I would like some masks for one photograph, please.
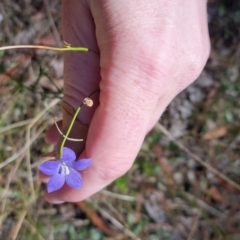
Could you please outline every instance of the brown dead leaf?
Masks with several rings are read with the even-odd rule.
[[[13,67],[8,68],[4,73],[0,74],[0,83],[3,84],[10,80],[12,77],[16,76],[17,73],[29,63],[28,59],[29,60],[31,56],[27,54],[23,54],[15,60],[15,66]]]
[[[216,139],[220,138],[226,135],[228,131],[227,132],[227,127],[225,126],[221,126],[223,127],[219,127],[212,130],[204,134],[202,138],[205,140],[209,140]]]
[[[226,204],[226,201],[221,194],[218,189],[214,186],[210,187],[209,189],[207,189],[206,193],[215,200],[222,203]]]
[[[168,185],[172,185],[171,186],[175,185],[175,181],[174,181],[172,168],[170,163],[167,158],[166,159],[163,155],[163,151],[161,147],[157,144],[155,144],[152,149],[156,156],[157,156],[159,165],[160,165],[164,173],[164,175],[166,178]]]
[[[90,220],[91,220],[93,224],[97,227],[103,232],[107,235],[112,237],[116,235],[116,233],[109,229],[109,228],[105,223],[103,220],[97,213],[93,208],[84,201],[83,201],[75,203],[75,205],[76,205],[82,209]]]
[[[8,68],[4,73],[0,74],[0,93],[3,93],[5,90],[6,83],[9,81],[18,74],[29,64],[31,56],[27,54],[23,54],[15,60],[15,66]]]
[[[238,189],[231,185],[227,182],[220,178],[218,178],[218,181],[219,185],[229,192],[229,194],[240,194],[240,191]]]
[[[158,161],[164,172],[166,174],[170,176],[172,176],[172,169],[170,164],[167,158],[163,157],[160,157],[158,160]]]
[[[143,203],[142,198],[139,194],[136,199],[137,200],[136,203],[135,219],[135,223],[138,223],[141,219],[141,215]]]

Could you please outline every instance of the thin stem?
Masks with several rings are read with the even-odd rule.
[[[63,134],[58,126],[56,121],[54,117],[54,122],[57,129],[60,134],[68,140],[78,142],[83,141],[83,139],[78,139],[66,137],[67,136]]]
[[[56,51],[80,51],[87,52],[91,50],[89,48],[81,47],[72,47],[68,45],[67,45],[64,47],[59,48],[57,47],[44,46],[38,45],[17,45],[15,46],[10,46],[0,47],[0,50],[16,49],[25,48],[40,49],[44,49]]]
[[[67,132],[64,136],[63,140],[60,147],[60,158],[62,157],[63,153],[63,148],[66,141],[67,140],[71,130],[76,119],[84,103],[83,101],[76,111],[71,122]],[[87,97],[91,97],[94,94],[100,91],[99,89],[98,89],[94,91]]]
[[[62,157],[63,153],[63,148],[66,141],[72,128],[75,121],[79,112],[80,112],[82,104],[77,110],[74,115],[69,127],[67,132],[63,139],[60,149],[60,158]]]

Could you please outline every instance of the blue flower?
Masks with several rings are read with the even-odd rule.
[[[79,160],[76,161],[76,156],[73,150],[69,149],[71,148],[64,147],[63,149],[63,153],[62,157],[58,160],[51,160],[43,163],[38,167],[41,172],[47,175],[52,176],[49,180],[47,184],[47,189],[48,193],[55,191],[61,188],[64,184],[66,180],[66,182],[69,187],[78,189],[82,187],[82,179],[80,173],[77,171],[82,170],[84,170],[91,165],[92,161],[92,158]]]

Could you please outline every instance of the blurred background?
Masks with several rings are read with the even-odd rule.
[[[37,179],[37,166],[41,161],[40,156],[54,148],[45,143],[44,136],[46,129],[53,124],[53,116],[61,118],[59,102],[62,96],[63,80],[63,54],[44,50],[31,50],[27,49],[0,51],[0,231],[0,239],[47,240],[83,239],[98,240],[122,239],[177,240],[218,240],[223,239],[240,240],[240,78],[239,72],[240,46],[240,2],[232,0],[208,0],[208,6],[210,34],[212,47],[209,60],[203,72],[197,81],[176,97],[166,110],[156,127],[147,135],[137,159],[129,172],[89,199],[75,204],[67,203],[60,205],[49,204],[43,199],[44,187]],[[23,44],[38,44],[54,46],[63,46],[60,34],[60,0],[24,0],[20,1],[0,0],[0,46]]]

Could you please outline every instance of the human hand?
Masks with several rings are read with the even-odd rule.
[[[95,108],[84,108],[78,118],[80,122],[89,127],[86,147],[80,157],[93,157],[93,165],[83,173],[83,189],[73,189],[66,186],[55,192],[45,194],[46,200],[53,203],[80,201],[92,195],[123,174],[131,167],[147,132],[152,128],[173,98],[196,79],[202,71],[208,57],[210,48],[207,24],[206,1],[198,0],[166,1],[150,1],[136,0],[128,1],[100,0],[96,1],[92,0],[72,1],[63,0],[62,7],[62,25],[63,39],[73,46],[84,46],[100,53],[100,57],[93,53],[81,53],[73,52],[65,54],[64,59],[64,100],[76,109],[85,97],[96,89],[100,88],[100,95],[93,97]],[[56,143],[58,135],[55,129],[51,128],[47,135],[47,142]],[[45,176],[41,176],[42,180],[46,180]]]

